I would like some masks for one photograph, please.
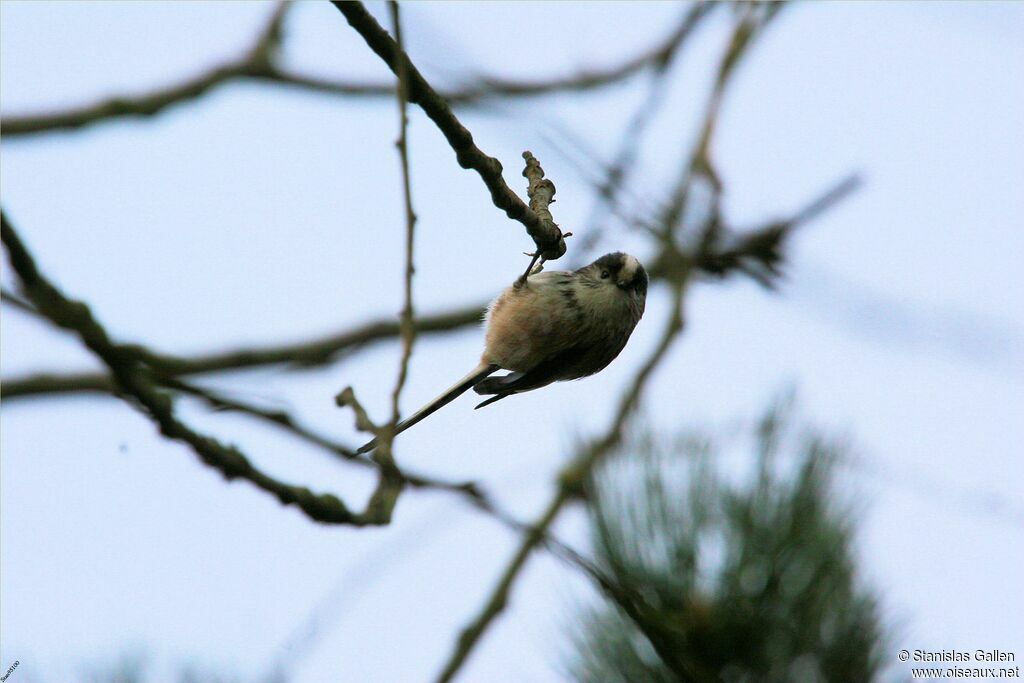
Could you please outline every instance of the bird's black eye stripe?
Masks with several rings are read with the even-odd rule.
[[[600,276],[603,279],[607,279],[609,276],[609,271],[607,270],[602,270]]]

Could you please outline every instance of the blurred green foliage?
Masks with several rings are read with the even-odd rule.
[[[692,681],[794,681],[870,681],[879,679],[885,631],[881,621],[878,597],[857,576],[852,537],[852,510],[837,499],[834,489],[835,464],[845,450],[811,431],[794,436],[785,401],[773,406],[749,433],[753,452],[737,459],[706,437],[691,436],[667,442],[645,434],[635,437],[595,475],[589,495],[590,517],[597,564],[613,579],[642,598],[660,633],[667,633],[673,653]],[[573,649],[566,662],[572,679],[587,682],[667,682],[680,680],[678,665],[673,673],[632,620],[610,602],[582,608],[572,629]],[[722,460],[745,465],[751,470],[741,477]]]

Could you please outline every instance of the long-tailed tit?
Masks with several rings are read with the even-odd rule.
[[[475,407],[480,408],[511,395],[539,388],[556,381],[574,380],[597,373],[611,363],[623,349],[644,311],[649,276],[638,260],[630,255],[615,251],[576,271],[541,272],[506,288],[489,306],[486,317],[485,347],[479,365],[445,392],[396,426],[395,434],[401,433],[453,400],[472,387],[477,393],[492,396]],[[373,449],[378,442],[375,438],[358,450],[363,453]],[[488,377],[502,368],[509,371],[508,375]]]

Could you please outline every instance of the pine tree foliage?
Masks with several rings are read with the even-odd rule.
[[[763,417],[752,435],[754,471],[746,478],[726,477],[717,450],[707,438],[688,438],[668,444],[646,435],[635,439],[595,477],[590,496],[591,522],[598,565],[621,585],[636,592],[652,610],[693,681],[763,681],[873,681],[880,677],[880,654],[885,636],[876,595],[860,581],[854,560],[850,509],[836,500],[833,471],[843,449],[812,433],[790,439],[784,410],[776,407]],[[573,680],[588,682],[666,682],[679,680],[629,618],[609,603],[584,608],[573,631],[574,648],[568,664]]]

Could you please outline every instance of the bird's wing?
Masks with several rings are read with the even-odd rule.
[[[514,372],[502,376],[483,379],[472,386],[475,392],[482,395],[495,394],[492,397],[477,405],[476,410],[515,393],[519,393],[540,388],[565,377],[566,368],[572,366],[584,349],[583,345],[575,345],[553,354],[526,373]]]
[[[609,364],[621,351],[629,335],[622,337],[621,342],[612,346],[596,345],[589,341],[579,342],[556,351],[527,372],[514,372],[501,376],[482,379],[472,386],[477,394],[494,394],[494,396],[477,405],[476,410],[515,393],[520,393],[543,387],[553,382],[581,378],[598,372]]]

